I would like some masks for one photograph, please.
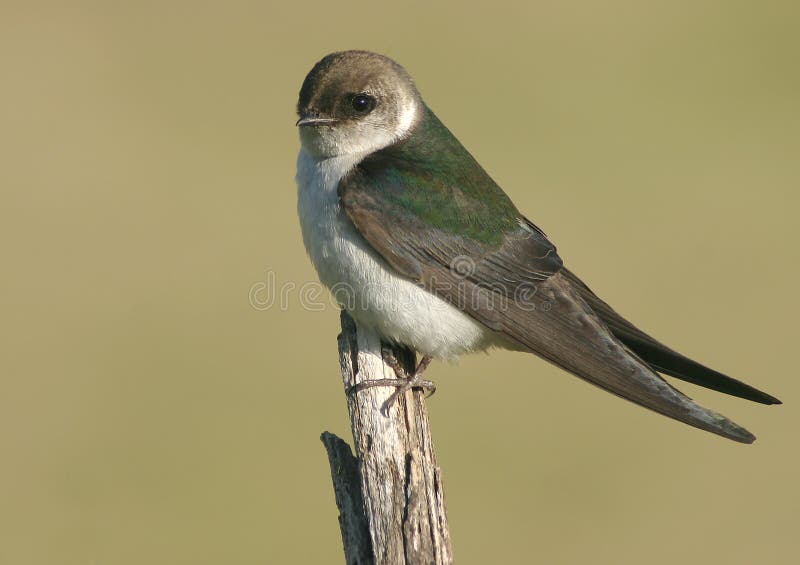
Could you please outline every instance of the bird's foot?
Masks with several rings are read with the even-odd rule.
[[[378,386],[389,386],[398,388],[383,404],[381,410],[385,415],[397,400],[399,396],[412,389],[421,389],[426,392],[428,397],[433,395],[437,389],[434,382],[421,378],[424,372],[432,361],[431,357],[424,355],[412,375],[409,375],[395,356],[390,352],[384,355],[384,362],[394,370],[397,379],[376,379],[368,380],[358,383],[350,388],[348,393],[355,394],[366,389]]]

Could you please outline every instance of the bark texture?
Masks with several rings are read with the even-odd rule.
[[[348,460],[343,449],[353,458],[345,443],[330,434],[323,434],[323,440],[328,450],[340,519],[347,563],[403,564],[452,564],[452,550],[446,515],[441,473],[436,461],[423,394],[420,390],[408,391],[386,410],[385,403],[396,389],[381,386],[346,395],[355,446],[355,461]],[[385,362],[386,355],[393,353],[410,374],[414,372],[415,354],[405,349],[382,344],[377,334],[356,326],[351,317],[342,312],[342,332],[338,339],[341,371],[346,392],[356,384],[367,380],[395,378],[394,370]],[[369,533],[370,549],[368,561],[362,540],[364,523]],[[356,480],[361,492],[355,493]]]

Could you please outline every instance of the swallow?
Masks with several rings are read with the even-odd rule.
[[[298,210],[304,243],[320,279],[358,324],[375,330],[385,341],[409,347],[423,356],[414,374],[370,382],[407,388],[433,385],[422,376],[432,359],[447,359],[495,347],[530,352],[600,388],[663,415],[738,442],[753,443],[755,436],[729,419],[698,404],[669,384],[659,373],[762,404],[781,404],[777,398],[681,355],[644,332],[616,312],[565,266],[554,244],[517,207],[425,103],[409,73],[392,59],[365,50],[332,53],[314,65],[301,86],[297,108],[301,146],[297,162]]]

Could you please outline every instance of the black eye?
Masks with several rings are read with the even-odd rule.
[[[351,101],[351,105],[354,110],[359,113],[366,113],[372,110],[375,104],[375,100],[371,95],[363,94],[357,94],[352,96]]]

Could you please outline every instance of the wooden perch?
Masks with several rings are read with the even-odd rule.
[[[445,509],[443,486],[433,448],[423,391],[415,390],[401,394],[387,412],[381,410],[396,388],[379,386],[346,395],[355,446],[355,459],[344,441],[326,432],[321,438],[328,452],[347,563],[351,565],[373,563],[380,565],[411,564],[452,564],[452,550]],[[410,375],[414,372],[415,354],[407,350],[382,344],[377,334],[357,326],[349,315],[342,311],[341,319],[342,331],[338,339],[341,370],[346,393],[355,384],[371,379],[395,378],[394,370],[383,360],[391,350]]]

